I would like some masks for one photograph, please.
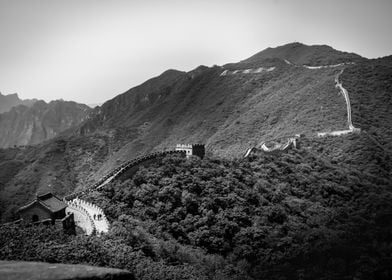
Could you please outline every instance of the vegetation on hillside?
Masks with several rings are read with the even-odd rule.
[[[220,76],[225,67],[200,67],[188,73],[170,70],[112,99],[94,110],[80,127],[73,127],[57,138],[33,147],[25,147],[0,151],[0,164],[4,167],[0,173],[0,215],[3,221],[11,219],[16,208],[34,198],[36,192],[54,191],[60,196],[73,190],[85,187],[124,162],[149,152],[171,149],[178,143],[206,143],[208,153],[228,158],[241,157],[248,148],[266,140],[290,134],[324,132],[347,128],[345,100],[334,86],[334,78],[340,69],[309,70],[288,65],[282,60],[288,58],[299,64],[304,59],[325,64],[358,59],[358,56],[340,52],[324,46],[304,46],[300,44],[290,44],[274,49],[268,49],[254,57],[258,59],[252,67],[265,67],[276,66],[275,70],[258,74],[243,74]],[[366,117],[371,116],[368,124],[382,120],[384,128],[388,125],[390,113],[387,91],[384,87],[385,82],[392,80],[383,71],[388,67],[389,59],[385,58],[378,61],[382,67],[373,67],[373,62],[362,62],[352,66],[347,66],[342,78],[352,97],[354,124],[358,121],[357,104],[366,104],[367,109],[360,114]],[[367,132],[380,143],[387,145],[392,142],[373,133],[374,128],[368,127]],[[374,99],[370,97],[375,90],[383,92],[383,98]],[[361,99],[355,100],[356,87],[362,88]],[[243,62],[229,65],[234,69],[244,67]],[[366,73],[358,78],[358,73]]]
[[[0,242],[0,256],[4,259],[32,259],[46,261],[74,263],[82,262],[130,269],[141,279],[349,279],[390,279],[392,272],[389,265],[392,252],[392,195],[389,158],[376,146],[369,143],[366,135],[353,135],[348,137],[319,139],[311,142],[303,141],[302,148],[278,155],[254,156],[241,162],[222,159],[185,159],[173,156],[164,158],[161,162],[139,170],[133,178],[108,184],[99,192],[94,192],[87,198],[102,207],[110,219],[112,227],[108,235],[101,237],[63,237],[49,234],[47,230],[31,228],[12,235],[13,228],[3,228],[1,236],[16,236],[12,239],[6,238]],[[37,242],[34,246],[23,239],[29,234]],[[368,148],[350,152],[350,147]]]
[[[51,192],[56,194],[61,197],[73,191],[79,187],[89,184],[92,181],[90,175],[96,172],[102,162],[108,154],[108,137],[104,135],[94,135],[94,136],[63,138],[57,138],[48,142],[39,145],[5,149],[0,149],[0,221],[4,222],[13,220],[17,218],[16,210],[20,207],[33,200],[37,193],[41,193]]]
[[[277,64],[276,71],[254,75],[240,75],[220,76],[223,67],[201,67],[189,73],[171,70],[109,101],[95,111],[84,124],[51,141],[35,146],[0,150],[0,215],[3,220],[13,219],[17,208],[34,197],[36,192],[51,191],[61,195],[83,187],[123,161],[149,151],[170,148],[177,143],[207,143],[208,152],[226,158],[186,159],[172,156],[139,170],[132,178],[113,182],[85,198],[103,208],[111,223],[111,232],[102,236],[68,236],[52,228],[9,225],[0,228],[0,259],[27,260],[72,263],[84,263],[130,269],[140,279],[391,279],[392,239],[392,131],[389,123],[392,118],[392,68],[391,57],[374,60],[365,60],[355,55],[338,52],[325,46],[309,49],[296,43],[285,47],[267,50],[245,62],[227,65],[230,69]],[[301,148],[277,155],[259,154],[243,160],[228,158],[240,155],[260,141],[288,134],[324,131],[347,128],[345,100],[334,86],[334,79],[339,69],[310,70],[285,64],[283,58],[299,64],[330,64],[355,60],[358,64],[345,66],[341,79],[351,98],[354,126],[361,128],[361,133],[335,137],[301,139]]]
[[[344,99],[334,85],[335,75],[339,72],[335,69],[311,70],[287,66],[281,59],[274,59],[267,64],[277,66],[274,71],[257,74],[242,74],[219,76],[225,69],[221,67],[204,68],[188,73],[170,71],[122,94],[104,104],[81,128],[82,134],[89,134],[108,129],[128,140],[127,145],[122,146],[119,155],[123,160],[145,152],[172,147],[177,143],[206,143],[210,151],[217,155],[227,157],[236,157],[243,154],[248,147],[266,138],[305,132],[328,131],[346,128],[346,108]],[[107,164],[108,169],[116,166]],[[264,62],[258,66],[266,66]]]
[[[348,68],[344,72],[342,76],[343,81],[343,85],[349,92],[352,105],[352,117],[354,125],[363,129],[369,136],[375,140],[375,143],[380,144],[392,157],[392,131],[391,127],[392,113],[392,56],[366,61]]]

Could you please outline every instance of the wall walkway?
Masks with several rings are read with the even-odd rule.
[[[73,213],[74,215],[74,219],[75,223],[78,227],[82,228],[87,235],[90,235],[96,232],[96,230],[95,225],[91,216],[89,212],[83,207],[74,201],[66,201],[67,204],[66,213]]]
[[[102,209],[99,207],[89,202],[77,198],[73,200],[73,202],[81,207],[86,210],[89,215],[90,216],[97,234],[105,233],[109,231],[109,223]]]
[[[339,136],[347,134],[354,132],[359,132],[360,130],[359,128],[355,128],[352,122],[352,116],[351,105],[349,96],[348,92],[343,86],[339,79],[344,70],[343,68],[336,76],[335,79],[335,87],[338,88],[341,93],[345,99],[346,103],[347,111],[347,116],[348,130],[344,130],[328,132],[320,132],[316,135],[320,137],[329,136]]]

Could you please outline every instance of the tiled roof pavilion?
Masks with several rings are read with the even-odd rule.
[[[42,195],[37,195],[36,200],[20,208],[19,211],[22,211],[27,209],[34,205],[39,204],[48,210],[53,213],[55,213],[62,210],[67,207],[67,204],[63,202],[60,198],[51,193],[47,193]]]

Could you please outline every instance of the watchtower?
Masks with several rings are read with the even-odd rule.
[[[194,155],[200,157],[201,159],[204,158],[205,152],[205,145],[201,144],[177,144],[175,150],[178,151],[185,151],[186,155],[187,159],[188,158],[192,155]]]

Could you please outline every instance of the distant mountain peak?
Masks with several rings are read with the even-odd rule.
[[[337,50],[327,45],[308,45],[298,42],[294,42],[273,48],[268,48],[254,55],[249,58],[239,62],[241,64],[250,64],[257,65],[261,64],[266,60],[276,58],[289,61],[294,64],[315,66],[318,65],[322,65],[335,64],[347,62],[357,62],[365,59],[364,58],[356,54]]]
[[[9,95],[3,95],[0,91],[0,113],[3,113],[9,111],[14,107],[19,105],[23,105],[30,106],[34,104],[37,100],[36,99],[28,100],[21,100],[18,95],[17,93],[7,94]]]
[[[10,96],[8,97],[14,96],[18,97],[18,94],[16,93],[9,94],[7,95],[3,95],[2,92],[0,92],[0,96]]]
[[[52,138],[73,126],[81,123],[87,116],[91,110],[87,105],[81,104],[71,101],[54,100],[48,103],[42,100],[38,100],[32,106],[25,106],[23,103],[11,108],[10,112],[5,112],[0,115],[0,148],[11,147],[15,145],[33,145]]]

